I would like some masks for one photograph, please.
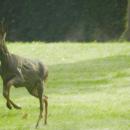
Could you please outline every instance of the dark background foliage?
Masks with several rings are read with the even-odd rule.
[[[119,38],[123,31],[125,30],[126,22],[127,0],[0,0],[0,19],[5,18],[8,25],[8,40],[27,41],[37,40],[50,41],[64,41],[62,40],[80,41],[100,40],[102,41],[115,39]]]

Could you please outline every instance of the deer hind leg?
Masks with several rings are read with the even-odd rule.
[[[43,83],[41,82],[40,81],[37,85],[37,86],[36,90],[38,91],[36,91],[38,95],[37,95],[39,100],[40,106],[40,111],[39,116],[37,121],[36,128],[38,127],[39,123],[43,116],[43,99],[42,101],[43,93]]]
[[[47,124],[47,120],[48,112],[48,97],[44,95],[43,100],[43,101],[45,104],[45,115],[44,124]]]
[[[48,97],[44,95],[42,96],[42,100],[45,105],[45,109],[44,122],[45,126],[47,124],[48,110]],[[39,98],[38,93],[38,91],[36,87],[34,90],[33,88],[33,91],[31,93],[32,95],[38,98]]]
[[[47,117],[48,117],[48,97],[44,95],[42,98],[42,102],[45,104],[45,115],[44,115],[44,124],[46,125],[47,124]],[[36,125],[36,128],[37,128],[42,117],[43,109],[41,113],[41,105],[40,105],[40,115],[39,115],[39,118]],[[36,95],[32,95],[36,97],[38,97]],[[41,99],[38,100],[41,102]],[[40,103],[41,104],[41,103]]]
[[[38,98],[39,99],[40,107],[40,113],[37,121],[36,128],[38,127],[39,123],[43,116],[43,103],[45,103],[45,114],[44,123],[47,124],[47,113],[48,105],[47,96],[43,96],[43,83],[40,83],[36,85],[36,86],[31,92],[29,91],[31,95],[32,95]]]

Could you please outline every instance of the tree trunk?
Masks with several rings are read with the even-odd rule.
[[[121,39],[125,39],[130,41],[130,0],[128,0],[127,13],[127,22],[126,29],[121,38]]]

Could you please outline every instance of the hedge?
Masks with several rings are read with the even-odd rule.
[[[2,1],[2,0],[0,2],[1,11],[0,12],[0,19],[5,18],[8,25],[8,40],[27,41],[39,40],[46,41],[62,41],[66,40],[77,41],[104,40],[118,39],[124,30],[125,30],[126,22],[127,0],[36,0],[6,0]]]

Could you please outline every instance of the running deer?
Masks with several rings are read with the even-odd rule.
[[[42,117],[44,105],[45,102],[45,117],[44,122],[46,125],[47,121],[47,113],[48,105],[47,96],[46,96],[42,93],[44,93],[45,82],[48,76],[48,71],[46,67],[39,61],[35,61],[18,56],[9,52],[7,47],[5,43],[6,33],[6,28],[4,23],[2,21],[0,24],[0,58],[1,64],[0,71],[3,82],[3,96],[5,97],[6,101],[6,105],[10,110],[13,107],[17,109],[21,109],[21,107],[15,104],[10,98],[10,90],[11,86],[13,86],[17,88],[20,87],[25,87],[28,91],[30,94],[39,99],[40,107],[40,113],[36,124],[36,128],[37,128]]]

